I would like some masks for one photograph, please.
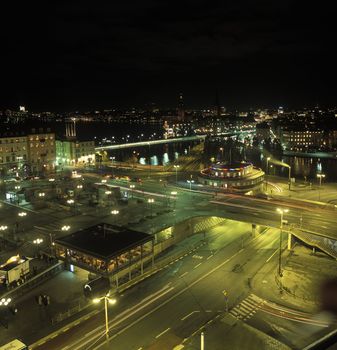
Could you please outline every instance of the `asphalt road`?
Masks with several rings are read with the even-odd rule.
[[[225,312],[226,304],[223,290],[228,292],[228,308],[232,307],[249,294],[249,279],[262,267],[278,247],[278,230],[270,230],[251,241],[242,248],[241,240],[236,240],[221,249],[216,251],[205,246],[196,253],[190,255],[170,266],[163,275],[155,277],[155,282],[150,278],[126,293],[118,302],[118,309],[110,308],[110,325],[111,329],[109,346],[99,344],[104,340],[104,317],[101,312],[92,319],[70,330],[62,333],[36,349],[91,349],[95,348],[106,349],[144,349],[156,343],[160,344],[162,336],[169,337],[177,345],[208,321]]]

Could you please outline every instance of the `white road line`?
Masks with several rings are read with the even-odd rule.
[[[164,334],[170,330],[170,327],[168,328],[159,334],[155,337],[157,339]]]
[[[182,318],[181,317],[181,321],[183,321],[195,313],[199,313],[201,311],[197,310],[194,310],[196,311],[193,311],[188,314]]]
[[[209,260],[212,256],[213,258],[213,254],[209,256],[208,255],[207,260]]]
[[[195,267],[194,265],[194,269],[200,266],[201,265],[203,264],[201,263],[197,264]]]
[[[187,275],[189,273],[187,272],[183,273],[181,276],[180,274],[180,278],[181,278]]]
[[[195,285],[209,276],[216,271],[222,268],[226,264],[242,252],[245,249],[241,249],[241,250],[234,254],[223,262],[215,267],[181,290],[161,303],[161,304],[152,309],[148,312],[144,314],[134,321],[129,324],[114,335],[109,339],[114,339],[132,327],[170,302],[188,290]],[[80,349],[90,341],[91,341],[97,337],[97,330],[104,327],[98,327],[90,332],[91,336],[96,334],[84,344],[78,345],[82,341],[80,340],[76,342],[72,349],[75,350]],[[110,327],[114,327],[130,317],[131,316],[138,311],[147,306],[148,305],[143,305],[143,306],[134,311],[132,314],[128,315],[117,321],[113,320],[109,323]],[[172,286],[171,288],[155,299],[157,299],[167,293],[174,289]],[[152,301],[146,304],[149,304],[155,300],[150,300]],[[254,240],[258,238],[257,236]]]
[[[273,251],[273,253],[266,261],[267,264],[272,258],[279,250],[280,249],[276,249],[274,253]]]

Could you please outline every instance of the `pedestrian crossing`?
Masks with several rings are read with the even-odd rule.
[[[240,303],[230,310],[230,314],[238,319],[245,321],[252,317],[261,307],[265,302],[265,300],[253,294],[250,294],[249,296],[240,302]]]

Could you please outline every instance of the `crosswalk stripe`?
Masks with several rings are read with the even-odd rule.
[[[245,321],[252,317],[258,310],[264,302],[264,300],[258,297],[251,293],[248,297],[241,301],[238,305],[233,308],[230,312],[233,316],[244,321]]]

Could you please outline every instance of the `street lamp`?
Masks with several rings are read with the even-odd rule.
[[[23,217],[27,216],[27,213],[25,212],[20,212],[19,211],[18,216]]]
[[[72,199],[70,199],[66,201],[68,202],[66,203],[70,204],[74,204],[74,200]]]
[[[135,186],[136,185],[132,184],[129,186],[131,190],[131,198],[133,198],[133,193]]]
[[[9,306],[7,305],[11,302],[11,298],[1,298],[0,301],[0,306]]]
[[[151,216],[152,218],[153,213],[152,204],[153,206],[154,200],[153,198],[149,198],[148,201],[149,205],[150,203]]]
[[[70,227],[69,225],[65,225],[61,227],[61,230],[63,231],[67,231],[71,228]]]
[[[119,210],[115,210],[117,209],[113,210],[112,209],[111,214],[116,218],[119,213]],[[116,224],[116,219],[114,219],[114,223]]]
[[[180,165],[174,165],[174,167],[176,175],[176,182],[177,184],[178,176],[178,174],[177,176],[178,172],[178,168],[180,168]]]
[[[291,188],[291,166],[289,166],[288,170],[289,168],[289,175],[288,173],[289,179],[289,181],[288,179],[289,183],[289,192]]]
[[[83,187],[84,186],[80,184],[76,186],[78,190],[79,189],[82,189]]]
[[[187,184],[188,182],[190,187],[190,192],[192,189],[192,183],[196,182],[193,180],[187,180]]]
[[[112,299],[109,297],[109,293],[108,292],[105,296],[98,298],[93,299],[93,303],[97,304],[98,303],[102,300],[104,299],[105,307],[105,316],[106,336],[107,342],[109,339],[109,331],[108,312],[108,304],[114,305],[117,301],[116,299]]]
[[[266,159],[267,163],[266,174],[266,191],[267,193],[268,185],[267,177],[269,174],[269,167],[268,167],[270,159],[271,159],[271,157],[267,157]]]
[[[223,154],[224,148],[223,147],[220,147],[219,151],[220,150],[222,154],[222,158],[221,158],[223,161]]]
[[[39,238],[37,239],[36,239],[32,242],[37,246],[36,255],[37,255],[39,247],[39,246],[43,241],[43,239]]]
[[[282,249],[282,237],[283,223],[285,223],[288,221],[284,221],[283,218],[284,214],[288,212],[290,210],[286,209],[277,208],[277,211],[280,215],[280,229],[279,246],[279,257],[278,272],[280,277],[282,277],[281,259]]]
[[[0,231],[4,231],[8,229],[8,226],[4,225],[1,225],[0,227]]]
[[[107,183],[107,180],[106,179],[102,179],[101,182],[102,183]]]
[[[41,192],[37,195],[40,197],[44,197],[45,195],[45,193],[43,192]]]
[[[320,199],[320,192],[322,181],[322,177],[323,179],[325,178],[325,174],[317,174],[317,178],[319,178],[319,201]]]
[[[21,187],[18,185],[17,184],[14,188],[16,189],[14,190],[20,190]]]

